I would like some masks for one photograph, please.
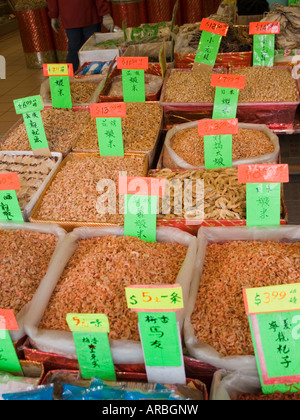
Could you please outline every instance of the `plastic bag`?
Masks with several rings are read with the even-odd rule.
[[[13,400],[19,400],[17,401],[24,400],[46,401],[52,401],[53,399],[53,389],[54,389],[53,385],[48,385],[50,386],[42,387],[38,387],[37,389],[30,391],[18,393],[4,394],[3,395],[4,400],[12,401]]]

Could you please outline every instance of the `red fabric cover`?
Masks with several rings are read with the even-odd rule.
[[[89,26],[100,23],[102,23],[103,16],[110,13],[109,3],[105,0],[47,0],[47,3],[49,11],[49,16],[51,19],[60,17],[63,25],[64,29],[79,28]]]

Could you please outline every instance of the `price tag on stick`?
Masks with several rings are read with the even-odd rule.
[[[148,57],[117,57],[117,68],[122,70],[122,74],[123,94],[124,102],[146,102],[145,79],[145,72],[149,67],[149,61]]]
[[[250,23],[250,35],[253,35],[253,66],[265,66],[272,67],[274,66],[275,48],[275,35],[280,33],[280,22],[279,21],[275,22],[254,22]]]
[[[264,288],[248,289],[243,290],[245,306],[249,321],[262,390],[266,394],[272,394],[276,392],[299,392],[300,384],[300,367],[299,363],[300,341],[300,302],[299,297],[300,293],[299,284],[292,284],[288,285],[276,285]]]
[[[47,139],[43,123],[41,112],[44,108],[41,96],[40,95],[14,100],[14,104],[15,108],[17,114],[22,114],[23,116],[25,126],[28,137],[32,150],[35,155],[46,156],[51,156]]]
[[[107,316],[103,314],[68,314],[66,319],[70,329],[72,331],[79,364],[82,377],[88,379],[92,378],[96,376],[103,380],[116,381],[116,375],[111,353],[110,345],[108,336],[109,330],[109,322]]]
[[[289,182],[289,170],[288,165],[240,165],[238,171],[238,178],[240,183],[246,183],[246,200],[247,226],[273,226],[280,225],[281,211],[281,184]]]
[[[14,314],[13,310],[4,309],[0,309],[0,371],[15,373],[23,373],[17,354],[10,335],[9,331],[15,331],[19,329]]]
[[[154,383],[185,384],[186,380],[180,331],[176,316],[176,311],[183,309],[183,299],[182,290],[180,285],[155,287],[143,286],[125,288],[128,307],[138,312],[139,325],[139,329],[144,355],[148,381]]]
[[[44,64],[43,67],[45,76],[49,76],[49,79],[51,95],[52,104],[53,108],[72,108],[72,102],[70,80],[70,76],[74,76],[73,70],[73,66],[70,64]]]
[[[119,193],[125,196],[124,236],[130,236],[137,237],[148,242],[156,242],[156,231],[158,207],[158,196],[163,195],[164,193],[164,180],[152,178],[135,178],[119,177]],[[163,183],[163,187],[161,189],[161,183]]]
[[[17,196],[16,191],[20,189],[20,182],[17,173],[2,173],[0,176],[0,222],[8,222],[23,223],[24,220]]]

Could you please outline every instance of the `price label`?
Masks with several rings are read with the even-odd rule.
[[[300,311],[300,284],[287,284],[285,285],[278,285],[267,287],[244,289],[243,293],[246,310],[247,315],[285,311]]]
[[[2,173],[0,176],[0,222],[8,222],[23,223],[24,219],[21,211],[16,192],[15,190],[19,190],[21,188],[19,179],[17,173]]]
[[[200,136],[213,135],[229,135],[238,134],[238,119],[215,120],[204,119],[198,121],[198,132]]]
[[[286,164],[267,164],[263,165],[257,164],[250,165],[239,165],[238,170],[238,177],[239,183],[289,183],[289,166]]]
[[[275,52],[275,35],[254,35],[253,46],[253,66],[265,66],[272,67],[274,66]]]
[[[81,376],[86,379],[97,377],[103,380],[116,381],[116,375],[110,347],[109,338],[107,333],[109,332],[109,322],[107,317],[103,314],[68,314],[66,320],[72,332],[81,373]]]
[[[184,306],[182,288],[178,285],[170,285],[168,286],[159,286],[161,287],[153,286],[136,286],[128,287],[125,289],[128,308],[132,309],[133,311],[144,312],[150,311],[154,312],[159,311],[178,311],[182,310]]]
[[[0,173],[0,191],[14,190],[18,190],[21,188],[19,178],[17,173],[10,172],[12,173]]]
[[[201,23],[200,28],[201,31],[205,31],[208,32],[222,36],[226,36],[228,32],[229,28],[229,25],[225,23],[223,23],[208,19],[204,18]]]
[[[280,226],[281,206],[281,183],[272,183],[270,184],[247,184],[246,188],[247,202],[246,206],[247,220],[247,226]]]
[[[279,21],[276,21],[272,22],[251,22],[249,25],[249,31],[250,35],[266,35],[279,34],[280,32],[280,23]]]
[[[123,92],[124,102],[146,102],[145,81],[145,70],[122,70],[122,76]]]
[[[197,52],[195,58],[195,64],[203,64],[208,66],[213,67],[215,64],[222,40],[222,36],[214,33],[203,31],[200,40]]]
[[[70,329],[73,332],[87,332],[85,331],[100,333],[110,333],[109,322],[107,316],[102,314],[68,314],[66,319]]]
[[[51,96],[52,104],[53,108],[64,108],[68,109],[72,108],[72,102],[71,91],[70,80],[68,76],[51,76],[49,79],[50,84]]]
[[[12,340],[10,336],[9,330],[19,330],[14,314],[12,310],[1,309],[0,312],[0,371],[15,373],[19,373],[23,374],[23,372],[14,346]]]
[[[238,103],[239,95],[239,90],[237,89],[225,88],[221,87],[217,87],[216,89],[214,105],[213,114],[213,119],[232,119],[236,118],[237,114]]]
[[[217,135],[215,136],[204,136],[205,167],[207,169],[213,169],[225,167],[232,167],[232,135]]]
[[[214,87],[226,88],[231,89],[236,89],[243,90],[245,87],[246,80],[246,76],[239,75],[223,74],[214,73],[213,75],[212,73],[211,85]]]
[[[38,96],[34,96],[13,100],[14,104],[15,110],[18,115],[28,113],[40,111],[44,109],[44,107],[41,96],[37,95]]]
[[[123,70],[147,70],[149,67],[149,58],[147,57],[118,57],[117,60],[117,68]]]

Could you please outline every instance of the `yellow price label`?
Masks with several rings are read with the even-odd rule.
[[[72,65],[68,64],[44,64],[43,67],[45,76],[72,76],[73,74],[73,72]]]
[[[73,314],[71,313],[67,315],[66,320],[71,331],[74,332],[88,332],[105,333],[109,333],[110,330],[109,325],[109,321],[107,316],[103,314]]]
[[[184,308],[182,288],[179,285],[169,286],[134,286],[125,288],[127,302],[128,308],[133,310],[142,312],[145,311],[179,311]]]
[[[277,285],[268,287],[248,289],[244,289],[243,292],[246,310],[247,315],[276,312],[295,311],[300,310],[300,284],[291,284],[287,285]]]

